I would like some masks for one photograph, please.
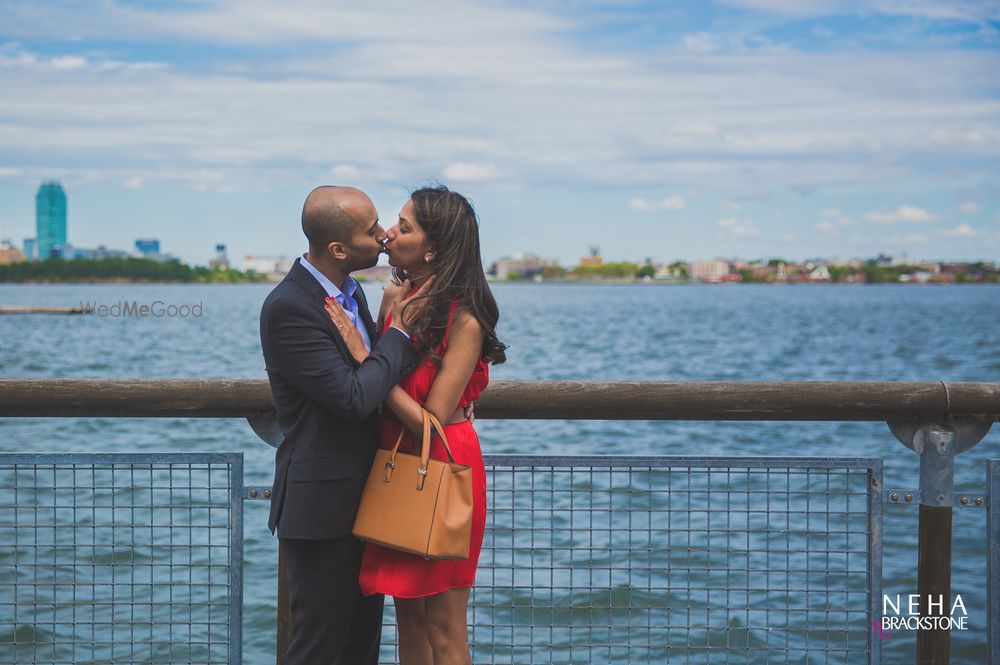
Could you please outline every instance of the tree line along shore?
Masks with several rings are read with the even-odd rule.
[[[730,263],[725,268],[708,277],[696,274],[689,263],[677,262],[662,266],[629,262],[609,262],[598,265],[580,265],[572,268],[550,265],[529,273],[507,272],[501,282],[553,282],[576,283],[605,282],[624,283],[635,282],[675,284],[698,283],[786,284],[793,283],[880,284],[907,284],[930,283],[944,284],[983,283],[1000,283],[1000,266],[987,262],[944,264],[914,264],[886,265],[875,262],[847,264],[799,264],[773,259],[767,262]]]
[[[119,283],[251,283],[266,282],[267,278],[252,271],[245,272],[234,269],[215,269],[202,266],[192,266],[176,261],[159,261],[137,258],[111,258],[95,260],[71,260],[53,259],[37,262],[28,262],[0,265],[0,283],[92,283],[96,282]]]

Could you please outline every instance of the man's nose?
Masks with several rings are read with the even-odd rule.
[[[376,240],[381,244],[385,242],[387,235],[384,229],[380,225],[376,225]]]

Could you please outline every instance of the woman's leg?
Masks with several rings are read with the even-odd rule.
[[[456,588],[425,598],[425,615],[427,630],[427,637],[433,653],[433,665],[471,665],[471,660],[468,643],[467,610],[470,588]]]
[[[425,598],[394,598],[399,639],[399,647],[400,665],[432,665],[433,661],[431,647],[427,638],[428,631],[425,615]]]

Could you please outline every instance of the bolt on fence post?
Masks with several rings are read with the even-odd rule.
[[[930,616],[929,599],[940,598],[941,616],[951,607],[951,569],[954,456],[974,447],[989,431],[991,423],[912,423],[888,422],[889,428],[897,439],[920,455],[918,570],[918,590],[920,616]],[[917,665],[948,665],[950,657],[950,629],[937,629],[917,631]]]

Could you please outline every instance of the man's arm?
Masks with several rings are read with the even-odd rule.
[[[280,300],[273,303],[265,318],[269,350],[268,370],[277,372],[315,401],[342,417],[354,420],[362,420],[374,412],[391,389],[418,361],[418,356],[411,342],[400,334],[384,335],[373,348],[365,362],[356,368],[349,363],[328,333],[328,323],[322,318],[287,300]]]

